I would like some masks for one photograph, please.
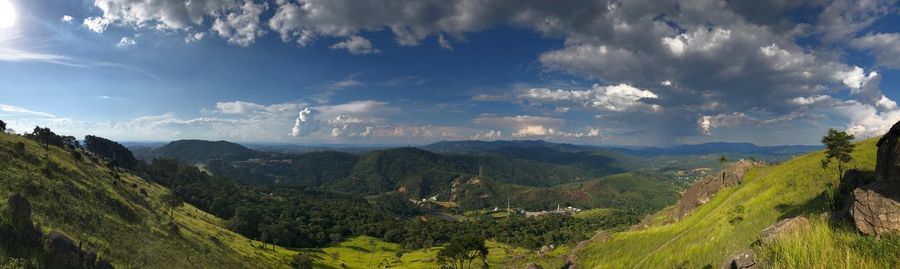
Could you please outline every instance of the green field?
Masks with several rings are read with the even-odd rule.
[[[820,214],[828,212],[826,190],[830,184],[836,185],[838,180],[836,168],[822,169],[820,162],[824,155],[821,151],[793,159],[779,166],[755,168],[746,173],[743,185],[722,190],[713,199],[679,222],[665,225],[659,224],[641,230],[615,233],[610,241],[593,243],[578,255],[580,263],[586,268],[664,268],[681,267],[686,268],[719,267],[727,256],[740,250],[750,248],[762,230],[781,219],[801,215],[817,220]],[[865,246],[866,239],[848,229],[835,226],[824,221],[814,221],[816,228],[766,246],[757,247],[764,257],[782,257],[776,265],[792,268],[821,268],[844,267],[843,257],[849,257],[855,268],[879,268],[878,252],[900,253],[898,245],[885,244]],[[876,138],[859,142],[853,154],[854,160],[850,166],[858,169],[872,171],[875,166]],[[817,253],[839,252],[840,256],[829,259],[821,259]],[[854,247],[830,246],[845,244],[850,244],[855,241],[863,242]]]
[[[398,244],[389,243],[372,237],[356,237],[334,246],[321,249],[307,250],[303,252],[316,257],[316,268],[348,268],[355,269],[378,268],[438,268],[435,259],[439,248],[432,248],[410,251],[404,251],[398,256],[400,249]],[[492,268],[520,268],[529,263],[535,263],[547,268],[559,268],[565,261],[565,256],[568,251],[568,247],[559,247],[546,254],[543,258],[538,257],[537,251],[514,247],[488,240],[487,245],[489,249],[488,262]]]

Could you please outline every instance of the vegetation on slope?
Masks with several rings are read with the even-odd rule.
[[[822,152],[816,152],[788,161],[781,165],[752,169],[745,176],[743,185],[724,189],[696,211],[676,223],[652,227],[642,230],[617,233],[608,241],[593,243],[579,254],[580,263],[587,268],[653,268],[678,266],[693,268],[708,266],[718,267],[728,255],[751,246],[763,229],[781,219],[799,215],[808,215],[818,218],[818,214],[830,211],[829,187],[838,185],[837,168],[822,169],[821,162],[824,156]],[[874,170],[876,138],[858,143],[853,154],[854,160],[849,166],[863,170]],[[837,249],[848,252],[843,255],[856,255],[866,260],[876,259],[863,251],[850,246]],[[802,248],[792,248],[798,253],[783,253],[791,248],[780,248],[772,246],[767,256],[774,257],[783,254],[787,256],[799,255]],[[833,244],[848,234],[839,234],[826,239]],[[810,249],[808,253],[815,253],[819,249]],[[824,267],[840,267],[838,263]],[[810,236],[814,236],[816,229],[812,229]]]
[[[146,181],[122,169],[111,167],[79,150],[69,151],[53,146],[45,146],[20,136],[0,133],[0,208],[7,208],[6,200],[15,193],[21,193],[31,202],[34,221],[44,232],[55,231],[63,234],[113,263],[116,268],[275,268],[286,267],[293,252],[277,247],[273,250],[261,248],[262,243],[247,239],[224,228],[223,221],[190,205],[176,209],[174,215],[178,230],[173,232],[171,216],[162,207],[159,197],[169,190],[159,185]],[[8,255],[0,249],[0,259]]]
[[[157,158],[166,158],[175,159],[193,164],[200,163],[205,163],[214,160],[221,160],[232,161],[245,160],[256,157],[259,153],[242,145],[226,141],[186,140],[173,141],[161,147],[150,150],[143,151],[136,156],[147,161]]]

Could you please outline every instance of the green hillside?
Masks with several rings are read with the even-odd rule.
[[[212,160],[221,160],[232,161],[245,160],[258,156],[257,152],[242,145],[226,141],[186,140],[173,141],[161,147],[139,152],[136,156],[137,157],[148,161],[160,157],[176,159],[190,163],[206,163]]]
[[[294,252],[280,248],[274,250],[260,248],[261,243],[243,237],[224,228],[223,221],[188,204],[174,211],[175,222],[179,227],[177,231],[171,230],[169,213],[163,209],[159,198],[167,191],[164,187],[144,180],[124,170],[108,167],[82,151],[80,157],[55,146],[45,147],[23,137],[0,133],[0,208],[7,208],[7,199],[15,193],[20,193],[31,202],[34,222],[46,234],[50,231],[61,232],[76,242],[83,242],[86,249],[97,253],[100,258],[108,260],[117,268],[286,268]],[[0,260],[8,255],[0,248]]]
[[[746,175],[743,185],[722,190],[707,203],[678,223],[654,226],[641,230],[616,233],[606,242],[594,242],[578,254],[580,263],[586,268],[665,268],[680,267],[684,268],[719,267],[727,256],[743,249],[751,248],[762,230],[781,219],[803,214],[813,220],[813,228],[767,245],[755,246],[755,250],[762,256],[774,261],[776,266],[791,268],[834,268],[838,267],[857,268],[896,268],[897,255],[900,251],[900,245],[888,240],[876,242],[870,238],[859,235],[840,221],[830,223],[827,216],[819,216],[829,211],[827,190],[829,185],[837,186],[837,169],[833,167],[823,170],[821,166],[823,152],[815,152],[786,162],[782,165],[751,169]],[[854,152],[851,167],[866,171],[874,171],[876,156],[875,138],[858,143]]]

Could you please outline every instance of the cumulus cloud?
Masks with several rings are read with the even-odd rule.
[[[103,18],[99,17],[88,17],[83,20],[83,25],[90,30],[97,33],[103,33],[106,29],[109,24],[109,21]]]
[[[72,16],[68,15],[63,15],[60,19],[60,21],[67,23],[72,23],[74,19]]]
[[[759,2],[712,0],[682,1],[567,1],[561,3],[536,0],[426,1],[279,0],[272,2],[229,0],[97,0],[93,3],[103,14],[83,20],[85,27],[100,34],[110,25],[189,33],[213,31],[232,44],[247,46],[264,33],[261,23],[284,41],[306,46],[321,39],[333,42],[332,48],[359,54],[378,53],[377,45],[362,36],[367,33],[385,31],[393,35],[395,43],[405,46],[417,45],[432,37],[442,48],[453,48],[451,40],[461,40],[467,34],[505,25],[531,29],[542,35],[563,40],[562,47],[540,53],[536,60],[546,73],[560,72],[614,86],[596,86],[589,89],[567,89],[533,88],[532,96],[521,92],[480,94],[472,99],[553,104],[547,114],[566,112],[571,108],[598,110],[598,124],[605,134],[618,133],[637,139],[659,133],[663,143],[676,141],[679,136],[695,136],[713,128],[726,128],[792,117],[826,115],[848,126],[865,126],[867,130],[877,130],[874,118],[887,119],[896,108],[880,89],[880,75],[869,67],[857,66],[841,61],[846,46],[870,53],[879,67],[898,68],[898,34],[872,32],[877,21],[897,12],[896,0],[767,1]],[[826,108],[847,107],[847,102],[859,103],[854,111],[874,110],[874,116],[864,117],[839,115]],[[359,133],[375,134],[384,129],[366,125]],[[546,133],[562,126],[540,125]],[[801,19],[792,16],[799,12],[812,14]],[[502,130],[509,135],[523,128]],[[332,114],[322,120],[334,119],[340,114]],[[200,29],[208,24],[214,29]]]
[[[294,137],[299,137],[303,134],[302,129],[304,125],[310,120],[310,115],[312,112],[308,107],[298,112],[298,116],[295,120],[294,126],[293,126],[290,134]]]
[[[379,50],[367,39],[357,35],[354,35],[345,40],[334,44],[329,48],[334,49],[342,49],[346,50],[352,54],[360,55],[369,54],[379,53]]]
[[[246,47],[253,43],[257,37],[262,36],[265,32],[260,25],[260,16],[268,7],[267,3],[257,4],[248,0],[240,8],[221,16],[215,18],[211,30],[229,42],[244,47]]]

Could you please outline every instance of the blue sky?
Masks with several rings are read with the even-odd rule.
[[[896,1],[765,1],[765,5],[709,0],[687,1],[569,1],[562,4],[543,1],[487,1],[197,0],[193,1],[157,0],[32,1],[0,0],[0,118],[19,133],[40,125],[71,135],[94,134],[127,141],[161,141],[190,138],[306,144],[416,144],[442,140],[540,139],[585,144],[662,145],[716,141],[745,141],[760,144],[815,144],[827,128],[843,129],[863,138],[881,134],[900,119],[895,101],[900,78],[900,19]]]

